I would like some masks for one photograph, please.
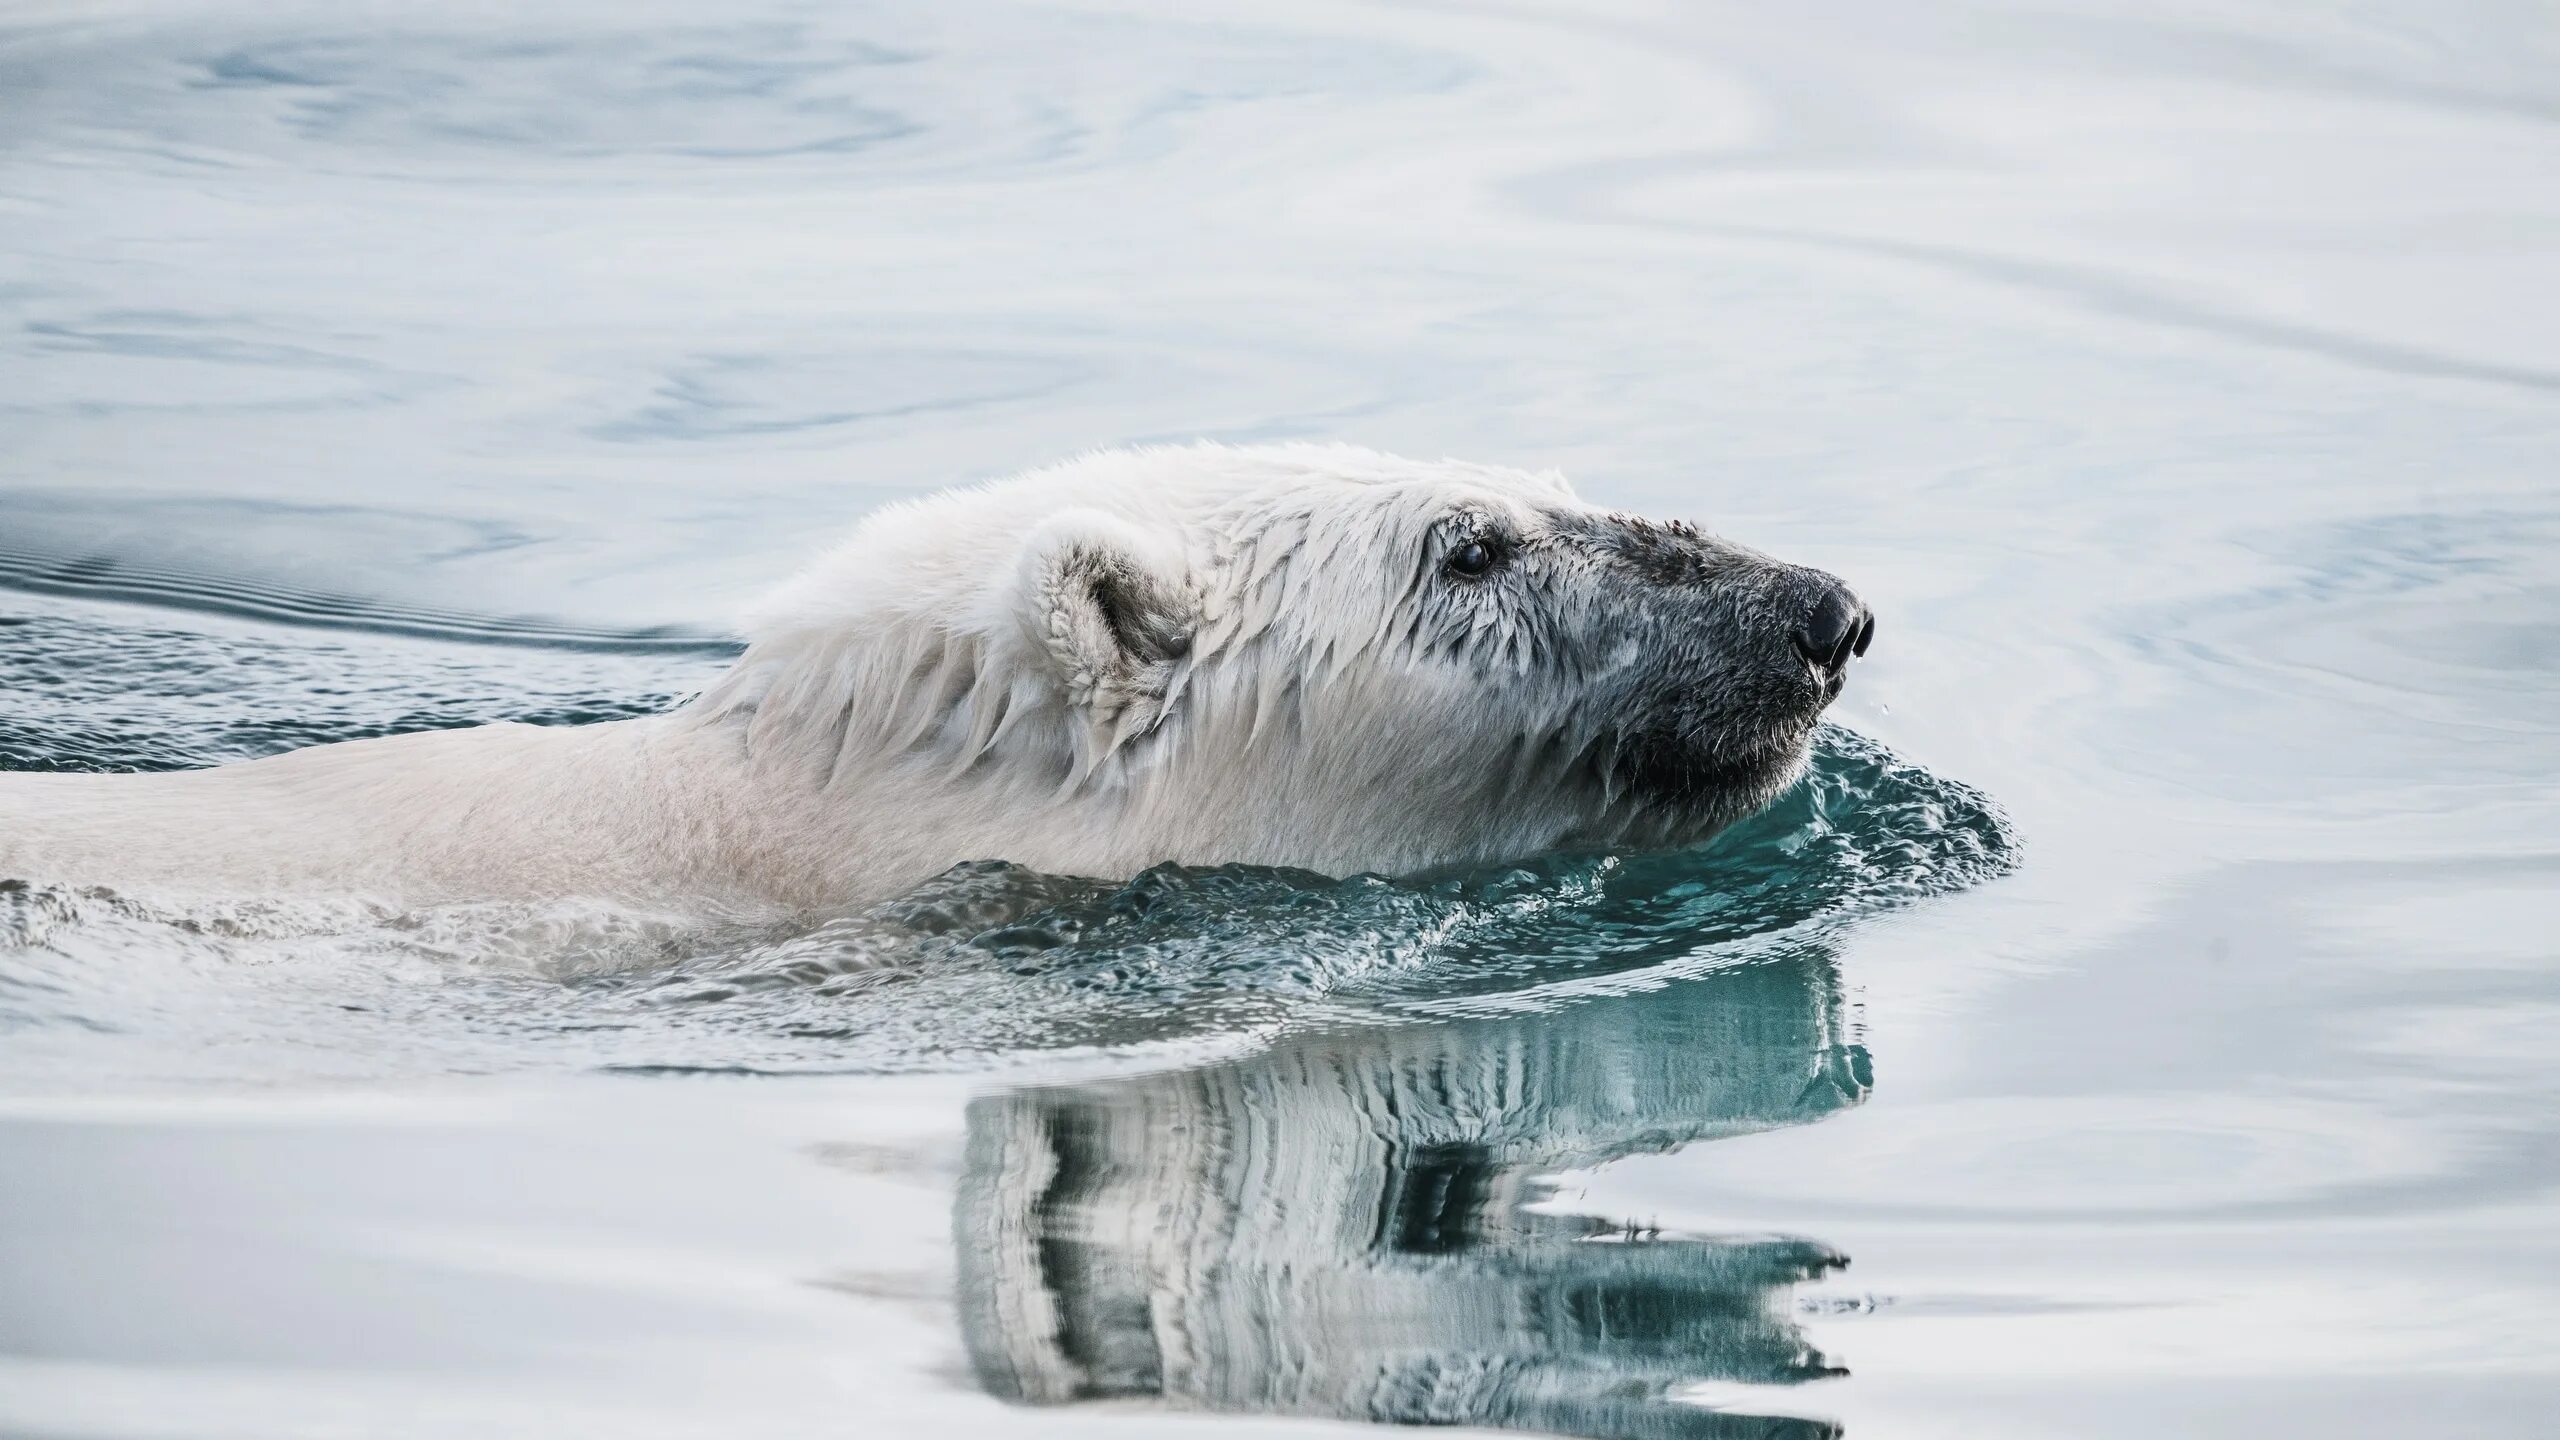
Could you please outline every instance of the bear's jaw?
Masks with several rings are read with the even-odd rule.
[[[1810,716],[1802,725],[1758,735],[1741,744],[1705,742],[1693,733],[1668,727],[1648,728],[1626,736],[1607,759],[1609,787],[1629,828],[1658,843],[1684,844],[1700,841],[1767,806],[1801,777],[1810,756],[1813,722]]]

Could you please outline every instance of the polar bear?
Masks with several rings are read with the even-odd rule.
[[[770,919],[824,915],[890,897],[959,862],[998,858],[1042,871],[1114,878],[1166,861],[1394,873],[1525,855],[1565,844],[1658,846],[1697,840],[1767,802],[1800,772],[1813,726],[1874,632],[1868,609],[1839,581],[1695,530],[1584,504],[1559,476],[1331,446],[1190,446],[1111,451],[882,509],[747,616],[743,655],[700,695],[661,715],[574,728],[507,724],[339,743],[213,769],[160,775],[0,775],[0,878],[108,888],[125,895],[337,896],[392,904],[579,899]]]

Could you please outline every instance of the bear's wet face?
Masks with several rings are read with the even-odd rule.
[[[1580,533],[1630,584],[1623,611],[1644,638],[1637,648],[1646,658],[1624,700],[1625,725],[1611,761],[1616,780],[1641,799],[1694,813],[1719,826],[1764,804],[1794,779],[1804,760],[1815,721],[1844,688],[1848,666],[1873,635],[1873,616],[1843,582],[1826,572],[1784,563],[1684,525],[1614,515],[1582,522]]]
[[[1426,549],[1436,585],[1416,595],[1430,649],[1469,665],[1497,709],[1506,686],[1530,684],[1531,669],[1579,695],[1568,716],[1515,705],[1527,732],[1518,738],[1546,765],[1563,765],[1590,786],[1595,813],[1587,839],[1687,840],[1702,837],[1766,804],[1800,772],[1817,718],[1845,685],[1847,667],[1873,635],[1873,617],[1843,582],[1825,572],[1788,564],[1683,524],[1562,505],[1509,519],[1462,508],[1445,520]]]

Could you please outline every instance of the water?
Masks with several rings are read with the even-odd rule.
[[[814,935],[722,934],[566,913],[161,915],[22,887],[0,895],[0,1430],[58,1436],[1310,1433],[1348,1421],[1430,1422],[1587,1435],[2539,1435],[2560,1398],[2560,1062],[2560,848],[2560,24],[2534,5],[1512,6],[1000,7],[188,5],[14,5],[0,49],[0,757],[15,768],[166,768],[432,724],[609,718],[662,706],[717,669],[723,617],[831,530],[886,499],[1120,440],[1313,436],[1571,470],[1593,498],[1689,519],[1851,579],[1883,617],[1805,790],[1701,855],[1545,857],[1517,871],[1405,880],[1169,871],[1114,885],[981,867]]]

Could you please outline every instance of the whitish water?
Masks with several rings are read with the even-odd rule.
[[[419,726],[643,713],[712,673],[728,607],[878,502],[1114,440],[1316,436],[1571,470],[1594,499],[1683,517],[1850,578],[1883,617],[1805,788],[1700,854],[1544,856],[1509,871],[1400,879],[1170,869],[1112,885],[978,866],[817,934],[716,934],[563,910],[397,916],[265,906],[172,918],[97,897],[0,887],[0,1432],[48,1436],[1292,1434],[1401,1421],[1597,1436],[2542,1436],[2560,1394],[2560,70],[2560,18],[2535,3],[1376,6],[15,3],[0,34],[0,765],[168,768]]]

